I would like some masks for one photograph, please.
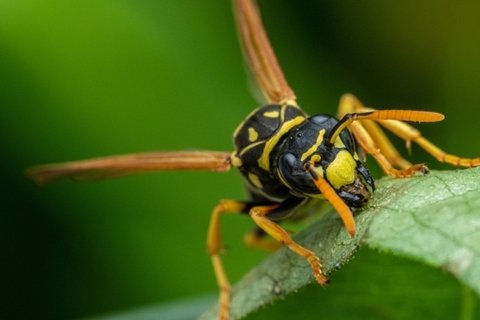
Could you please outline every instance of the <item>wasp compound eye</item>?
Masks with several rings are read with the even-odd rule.
[[[327,128],[331,127],[333,128],[338,122],[338,120],[330,115],[326,114],[317,114],[315,115],[310,117],[309,120],[311,122],[317,125]]]
[[[278,166],[278,173],[280,176],[282,181],[288,188],[292,190],[294,194],[298,194],[303,196],[317,194],[318,190],[312,182],[312,177],[306,167],[310,165],[309,162],[305,163],[299,160],[295,154],[291,153],[285,153],[279,157]]]

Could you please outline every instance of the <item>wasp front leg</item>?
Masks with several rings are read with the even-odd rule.
[[[422,136],[421,132],[408,124],[400,121],[393,121],[395,120],[385,121],[383,120],[378,122],[393,133],[408,143],[412,141],[416,143],[440,162],[459,167],[473,167],[480,166],[480,157],[474,158],[465,158],[447,153]]]
[[[258,227],[253,230],[245,235],[244,240],[245,245],[249,247],[254,248],[265,250],[271,252],[277,251],[282,245],[281,243],[277,242],[270,238],[264,238],[268,234],[262,229]]]
[[[395,117],[395,112],[391,118],[375,119],[381,125],[399,137],[407,142],[407,147],[409,147],[412,141],[416,143],[440,162],[444,162],[455,166],[466,167],[471,167],[480,166],[480,157],[474,158],[465,158],[447,153],[422,136],[420,131],[408,124]],[[390,163],[397,165],[401,168],[405,169],[409,162],[402,158],[379,127],[370,120],[360,120],[359,123],[363,127],[364,131],[360,129],[356,130],[358,135],[364,136],[366,132],[373,140]],[[344,94],[341,99],[339,109],[339,116],[343,116],[352,112],[378,112],[373,109],[365,108],[357,98],[350,94]],[[433,120],[419,118],[414,120],[413,117],[410,121],[424,122]],[[403,110],[404,114],[418,111]],[[388,114],[389,110],[379,111]],[[353,132],[355,126],[351,126]],[[402,113],[400,110],[396,112]]]
[[[363,120],[361,123],[364,128],[370,135],[372,139],[381,152],[386,158],[395,168],[399,169],[406,170],[412,166],[412,163],[405,159],[396,148],[392,143],[385,133],[378,124],[371,120]]]
[[[418,172],[426,173],[429,169],[423,164],[412,164],[401,156],[397,150],[379,127],[370,118],[366,117],[350,124],[349,128],[359,144],[364,151],[374,157],[377,162],[385,173],[394,177],[408,177]],[[349,114],[359,114],[372,112],[372,109],[365,108],[357,98],[350,94],[344,94],[340,100],[338,113],[339,117],[344,117]],[[389,110],[381,111],[387,113]]]
[[[313,275],[320,285],[325,285],[329,282],[322,271],[322,266],[319,259],[313,251],[307,249],[296,242],[292,239],[289,233],[275,222],[269,219],[269,214],[274,213],[277,208],[282,208],[278,205],[269,205],[265,206],[259,206],[253,207],[250,211],[250,215],[257,225],[273,238],[307,260],[311,267]]]
[[[397,158],[396,162],[392,162],[384,155],[387,153],[378,147],[369,131],[359,122],[352,124],[350,128],[357,141],[365,152],[371,155],[375,159],[382,169],[387,175],[400,178],[409,177],[413,175],[417,172],[426,173],[428,172],[428,167],[423,164],[416,164],[412,165],[406,160],[401,157]],[[399,163],[403,163],[403,167],[400,169],[393,167]],[[406,167],[407,162],[410,166]]]

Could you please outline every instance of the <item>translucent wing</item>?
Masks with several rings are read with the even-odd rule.
[[[254,77],[261,91],[268,102],[273,103],[282,103],[286,102],[295,103],[295,94],[288,84],[280,67],[263,26],[258,9],[254,0],[234,0],[234,7],[240,39],[243,49],[245,55]]]
[[[180,151],[178,152],[158,152],[142,153],[104,157],[78,161],[43,165],[38,166],[27,169],[26,174],[38,184],[44,184],[62,178],[67,177],[77,180],[93,180],[121,176],[135,173],[151,171],[172,170],[205,170],[222,172],[231,169],[230,154],[225,152],[205,151]]]

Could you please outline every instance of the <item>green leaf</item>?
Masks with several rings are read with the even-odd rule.
[[[347,236],[337,215],[331,215],[315,223],[295,236],[296,241],[316,252],[323,264],[325,273],[329,274],[349,261],[359,246],[365,245],[400,256],[410,258],[447,271],[473,290],[476,294],[480,294],[480,213],[480,168],[453,171],[435,171],[427,175],[404,179],[383,178],[378,183],[378,188],[369,204],[357,214],[357,235],[352,239]],[[231,312],[231,319],[240,319],[262,306],[285,296],[302,288],[313,281],[310,269],[306,261],[286,248],[282,248],[251,271],[235,285],[232,291]],[[216,306],[203,315],[202,319],[216,319]]]
[[[479,319],[480,314],[475,318],[475,306],[480,304],[478,298],[464,287],[452,276],[440,269],[431,267],[409,259],[395,256],[364,247],[356,253],[354,258],[338,272],[332,274],[331,282],[327,288],[312,284],[285,299],[278,301],[274,304],[256,311],[246,318],[250,320],[263,319],[291,319],[316,320],[320,318],[344,320],[360,320],[367,319],[371,320],[400,319],[429,319],[444,320],[457,319],[468,320]]]

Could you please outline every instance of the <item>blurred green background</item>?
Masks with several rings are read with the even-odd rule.
[[[244,198],[243,187],[238,173],[155,173],[91,183],[61,182],[39,189],[21,175],[25,167],[36,164],[142,151],[198,149],[232,150],[231,135],[236,126],[257,104],[250,94],[232,17],[230,1],[185,1],[109,0],[94,1],[32,0],[0,0],[0,127],[2,190],[0,195],[1,223],[1,318],[65,319],[87,316],[216,292],[216,285],[205,247],[205,237],[211,209],[220,198]],[[302,105],[308,113],[335,113],[339,96],[346,92],[353,92],[367,105],[380,108],[397,107],[433,110],[445,113],[447,117],[443,123],[420,125],[422,131],[446,150],[466,156],[480,155],[479,127],[480,87],[480,3],[476,1],[341,1],[334,2],[261,0],[261,6],[267,28],[284,70]],[[249,219],[231,216],[222,221],[224,238],[228,248],[225,264],[231,279],[236,280],[267,254],[243,248],[242,235],[254,225]],[[427,162],[431,168],[446,168],[414,147],[414,162]],[[370,159],[369,168],[377,167]]]

